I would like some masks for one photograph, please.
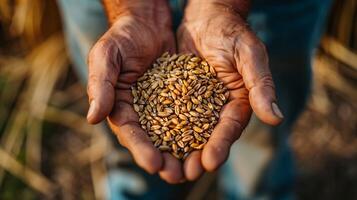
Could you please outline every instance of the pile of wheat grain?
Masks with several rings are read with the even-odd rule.
[[[194,149],[202,149],[206,143],[219,119],[219,112],[229,97],[229,93],[222,83],[217,79],[215,70],[205,61],[191,54],[175,55],[171,55],[164,53],[143,76],[139,78],[136,84],[132,88],[133,102],[134,110],[138,113],[141,126],[147,133],[156,147],[162,151],[167,151],[179,159],[185,159]]]

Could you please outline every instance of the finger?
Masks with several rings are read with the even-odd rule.
[[[202,175],[204,171],[203,167],[201,163],[201,151],[194,151],[188,156],[184,162],[184,166],[183,167],[186,180],[193,181],[197,179]]]
[[[105,39],[101,39],[92,49],[89,54],[88,59],[88,66],[89,74],[87,90],[89,98],[90,106],[87,116],[88,123],[95,124],[101,121],[107,117],[113,108],[115,95],[115,91],[114,87],[120,70],[121,61],[120,57],[120,53],[118,49],[115,44]]]
[[[282,120],[283,116],[277,104],[274,85],[271,73],[270,73],[268,61],[268,56],[264,44],[251,32],[247,32],[242,39],[237,42],[235,57],[238,69],[243,78],[245,84],[249,91],[249,97],[250,103],[254,111],[259,118],[264,122],[273,125],[279,124]]]
[[[153,174],[157,172],[161,169],[162,165],[162,157],[159,151],[154,147],[144,131],[139,127],[139,125],[133,122],[129,122],[121,126],[120,127],[118,133],[116,130],[118,139],[123,146],[127,148],[131,153],[135,161],[140,167],[144,169],[151,174]]]
[[[164,165],[162,169],[159,173],[160,177],[167,182],[171,184],[176,184],[181,183],[184,181],[184,177],[182,172],[181,163],[180,161],[170,154],[168,153],[164,153],[163,156],[164,161]]]
[[[144,131],[138,124],[138,117],[132,107],[128,102],[124,101],[117,102],[113,111],[110,115],[108,119],[109,124],[111,128],[117,136],[120,144],[127,148],[131,153],[134,159],[137,164],[148,172],[152,174],[158,172],[161,168],[163,163],[162,156],[158,149],[154,147],[150,139]],[[129,91],[121,91],[120,93],[124,96],[128,95]]]
[[[238,99],[234,99],[224,106],[223,111],[222,109],[220,119],[219,121],[211,135],[211,136],[206,145],[204,146],[202,154],[202,164],[204,168],[208,171],[214,171],[221,165],[225,162],[228,157],[231,145],[239,138],[243,130],[247,124],[251,115],[251,111],[249,105],[248,100]]]

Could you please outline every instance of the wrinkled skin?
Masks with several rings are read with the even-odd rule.
[[[163,53],[167,51],[175,52],[175,45],[174,34],[171,27],[171,20],[168,5],[162,4],[161,7],[156,6],[151,10],[147,9],[146,12],[156,17],[151,18],[147,18],[129,13],[125,13],[117,17],[109,29],[99,40],[90,51],[88,58],[89,73],[88,88],[90,107],[87,117],[89,123],[96,124],[107,118],[111,128],[118,138],[119,142],[125,147],[129,149],[138,165],[145,169],[150,173],[154,173],[162,168],[163,162],[161,153],[154,147],[144,131],[139,125],[138,116],[132,106],[132,97],[130,87],[150,67],[152,62]]]
[[[230,147],[240,136],[247,124],[251,115],[251,107],[262,121],[272,125],[278,124],[281,120],[281,116],[277,116],[272,109],[272,103],[276,101],[273,81],[268,66],[268,57],[264,45],[247,26],[244,20],[238,13],[222,4],[210,5],[203,5],[194,3],[190,3],[186,11],[185,18],[178,31],[178,42],[179,52],[192,52],[204,58],[216,69],[218,78],[225,83],[225,85],[230,91],[230,98],[228,102],[224,107],[220,114],[220,120],[207,144],[204,148],[202,152],[198,152],[189,156],[185,162],[184,173],[188,180],[194,180],[198,178],[204,170],[211,171],[215,170],[227,159]]]
[[[268,60],[264,46],[248,28],[241,16],[232,10],[227,10],[219,6],[207,7],[191,3],[186,10],[185,18],[177,34],[179,53],[192,52],[205,58],[216,70],[219,79],[223,81],[230,92],[230,99],[221,112],[221,117],[209,141],[202,151],[194,151],[183,163],[167,153],[160,153],[153,145],[144,131],[139,125],[138,118],[132,107],[132,98],[130,87],[150,66],[154,60],[166,51],[175,52],[175,41],[171,26],[171,18],[167,4],[161,2],[150,10],[147,6],[145,10],[146,16],[142,17],[130,12],[113,17],[113,22],[110,28],[95,45],[90,52],[88,59],[89,72],[88,91],[90,107],[87,117],[89,123],[96,124],[106,118],[119,141],[124,147],[128,148],[137,164],[150,173],[158,173],[167,183],[178,183],[188,180],[195,180],[205,171],[212,171],[216,169],[227,159],[230,147],[234,141],[238,139],[249,120],[251,113],[251,107],[264,122],[274,125],[281,121],[281,117],[277,116],[272,109],[272,102],[276,102],[272,80],[268,66]]]

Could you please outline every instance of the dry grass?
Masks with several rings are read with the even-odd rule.
[[[104,132],[101,127],[90,127],[83,116],[83,112],[86,108],[84,91],[72,74],[70,70],[58,13],[54,1],[35,0],[31,1],[17,0],[15,1],[1,1],[0,6],[1,27],[5,30],[3,34],[0,61],[0,99],[1,103],[0,122],[0,189],[0,198],[8,198],[16,194],[28,199],[28,196],[49,198],[58,197],[73,199],[80,197],[104,199],[103,188],[99,183],[105,172],[103,165],[103,156],[107,153],[108,145],[106,140],[100,132]],[[9,184],[15,177],[23,181],[26,187],[32,188],[30,195],[22,193],[23,187],[15,188]],[[80,186],[82,180],[73,179],[75,172],[82,169],[88,171],[76,174],[81,177],[91,174],[91,179],[84,186]],[[57,138],[64,138],[63,149],[53,146],[61,143]],[[66,135],[65,132],[72,134],[67,138],[56,134]],[[14,194],[6,194],[6,190],[12,190]],[[66,109],[72,106],[81,109]],[[63,156],[70,153],[69,159]],[[55,165],[49,170],[48,165]],[[75,95],[69,97],[70,92]],[[47,130],[46,126],[53,127]],[[63,162],[56,163],[59,159]],[[69,170],[65,168],[73,168]]]
[[[357,10],[357,1],[353,0],[344,0],[340,1],[335,1],[332,13],[330,17],[329,26],[326,36],[322,40],[320,49],[314,63],[314,72],[315,76],[313,94],[305,112],[303,114],[297,124],[291,141],[298,159],[297,159],[301,174],[300,174],[298,191],[300,199],[353,199],[357,198],[357,194],[355,190],[357,178],[357,114],[357,95],[356,91],[357,79]]]
[[[316,57],[314,64],[314,72],[315,76],[313,94],[307,110],[301,118],[296,128],[296,133],[293,138],[293,143],[300,160],[307,162],[319,153],[326,155],[331,154],[346,157],[353,157],[357,158],[357,149],[356,151],[357,139],[356,135],[357,131],[357,117],[356,113],[357,109],[357,96],[355,89],[357,82],[357,47],[355,43],[357,39],[357,32],[355,32],[353,24],[357,23],[357,1],[353,0],[335,1],[333,13],[331,16],[329,27],[326,36],[323,37],[320,50]],[[309,135],[304,134],[301,138],[299,132],[305,132],[305,130],[311,130]],[[310,163],[320,163],[315,161]],[[314,152],[313,154],[308,152]]]

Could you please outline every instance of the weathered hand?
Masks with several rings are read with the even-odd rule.
[[[87,118],[90,123],[95,124],[107,118],[110,125],[122,145],[129,149],[138,165],[151,173],[157,172],[163,168],[164,158],[167,155],[162,155],[154,146],[144,131],[139,125],[138,120],[138,116],[132,106],[132,97],[130,87],[147,69],[156,58],[166,51],[175,52],[175,44],[174,35],[172,31],[170,11],[166,1],[162,0],[136,1],[121,1],[120,5],[120,9],[113,9],[113,13],[109,17],[112,23],[111,27],[100,39],[90,51],[88,59],[89,70],[88,91],[90,106]],[[106,5],[114,7],[119,5]]]
[[[178,39],[179,53],[190,52],[197,54],[204,58],[216,69],[218,78],[225,83],[226,87],[230,90],[230,99],[220,113],[220,120],[202,152],[194,152],[187,159],[184,164],[184,174],[188,180],[193,180],[199,177],[204,170],[211,171],[216,169],[227,159],[231,145],[239,138],[243,130],[246,126],[251,116],[251,108],[262,121],[268,124],[275,125],[281,122],[283,117],[277,106],[273,81],[268,65],[268,59],[265,46],[248,27],[245,21],[233,6],[224,4],[219,1],[207,1],[191,0],[186,9],[185,17],[178,31]]]

